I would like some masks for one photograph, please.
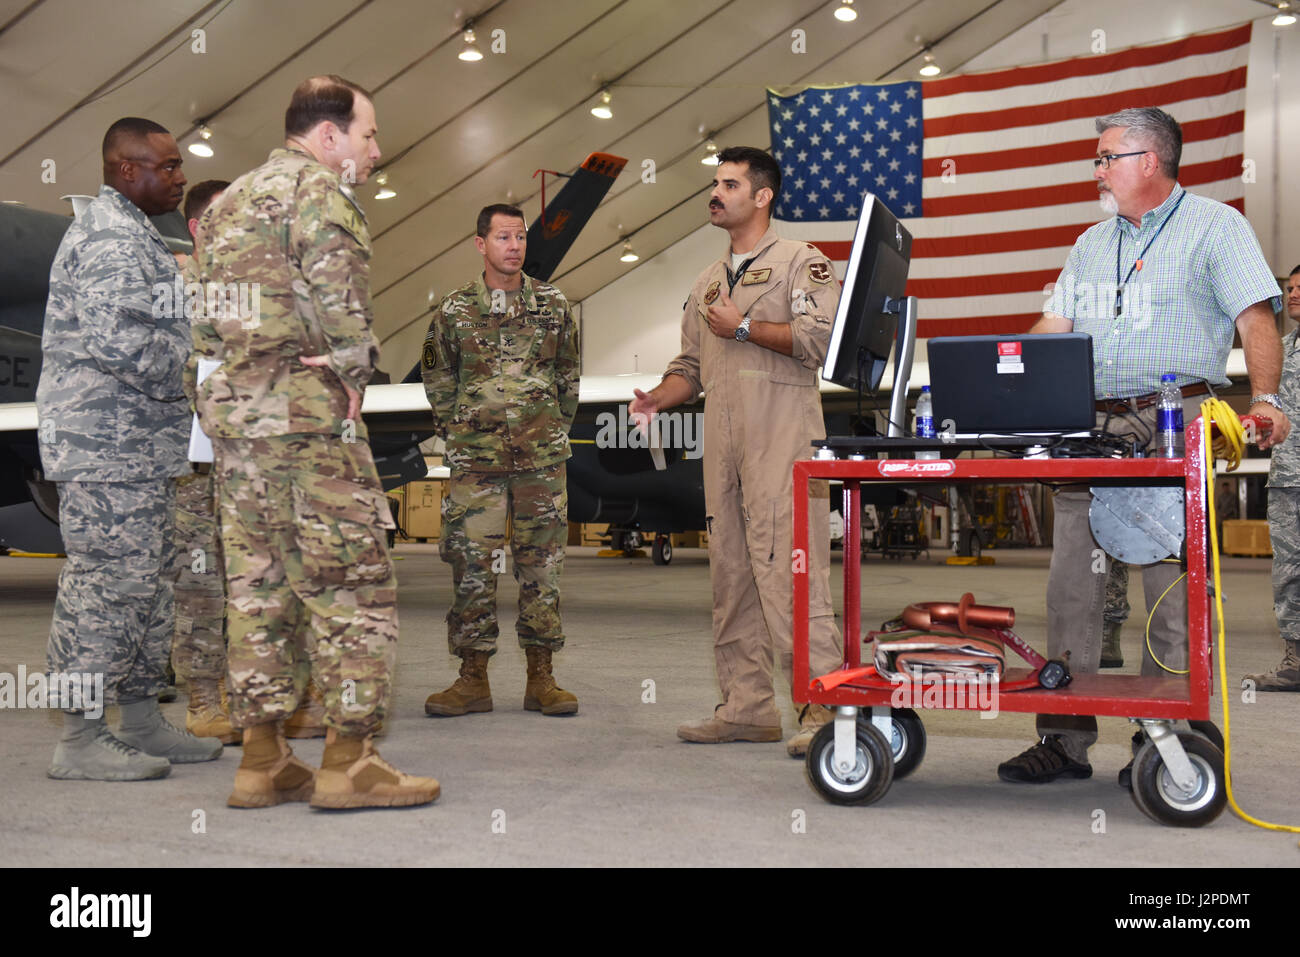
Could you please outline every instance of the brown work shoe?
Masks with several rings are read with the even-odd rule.
[[[313,807],[328,809],[348,809],[382,807],[401,807],[428,804],[440,795],[439,781],[431,778],[407,775],[386,762],[375,749],[371,737],[344,735],[332,727],[327,734],[321,769],[317,772],[314,790],[310,802]]]
[[[489,653],[481,651],[467,650],[461,653],[462,662],[458,679],[443,692],[431,694],[425,701],[425,713],[431,716],[459,716],[468,713],[485,713],[494,710],[487,673]]]
[[[234,788],[227,801],[228,806],[238,808],[265,808],[288,802],[308,801],[312,794],[315,770],[294,756],[286,741],[279,721],[253,725],[243,731],[243,758],[236,772]]]
[[[549,648],[538,646],[527,646],[525,650],[527,662],[527,681],[525,690],[524,709],[531,711],[540,711],[546,716],[569,715],[578,713],[579,703],[575,695],[558,687],[552,675],[552,652]]]
[[[793,758],[801,758],[805,756],[814,736],[821,727],[834,718],[834,711],[819,704],[805,704],[800,712],[799,721],[800,730],[786,742],[787,753]]]
[[[218,679],[191,679],[185,726],[186,731],[196,737],[206,737],[217,738],[224,745],[234,745],[241,742],[243,734],[232,726],[225,697],[221,691],[222,680]]]
[[[325,737],[327,728],[324,723],[325,711],[323,692],[312,678],[308,683],[304,695],[295,711],[284,723],[284,734],[287,739],[305,739]]]
[[[779,724],[772,726],[736,724],[717,717],[716,712],[723,705],[718,705],[714,716],[709,719],[677,727],[677,736],[682,740],[694,743],[761,742],[772,742],[781,740],[782,729]]]
[[[1286,652],[1280,665],[1272,671],[1264,674],[1248,675],[1243,678],[1243,682],[1248,681],[1253,682],[1257,691],[1285,691],[1300,692],[1300,640],[1284,639]]]

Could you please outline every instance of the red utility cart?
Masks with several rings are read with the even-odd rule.
[[[809,749],[806,766],[810,782],[823,797],[836,803],[866,804],[881,798],[895,778],[914,770],[924,752],[924,729],[914,710],[891,707],[902,691],[913,706],[924,699],[923,688],[885,679],[862,661],[860,582],[860,487],[863,481],[942,486],[956,482],[1019,483],[1034,480],[1055,483],[1177,486],[1184,489],[1189,641],[1189,674],[1158,677],[1109,674],[1075,674],[1068,685],[1050,690],[1037,685],[1038,669],[1007,667],[996,702],[999,711],[1126,716],[1141,723],[1147,739],[1135,757],[1132,776],[1134,800],[1147,815],[1169,825],[1200,826],[1220,814],[1226,800],[1221,737],[1208,721],[1211,686],[1206,521],[1201,418],[1187,428],[1185,459],[977,458],[922,460],[907,458],[817,458],[794,463],[794,685],[805,692],[795,697],[836,709],[836,719],[822,728]],[[809,583],[807,568],[797,557],[809,554],[808,481],[841,480],[844,489],[843,610],[844,655],[841,669],[826,676],[810,675],[808,645]],[[878,621],[895,616],[899,607],[871,609]],[[1177,719],[1196,720],[1196,730],[1177,730]],[[953,595],[916,595],[911,598],[953,600]],[[972,694],[965,707],[979,707]]]

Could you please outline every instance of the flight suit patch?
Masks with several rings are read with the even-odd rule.
[[[809,263],[809,278],[814,282],[821,284],[829,283],[833,277],[833,274],[829,264],[823,261]]]
[[[741,284],[742,286],[766,283],[769,279],[771,274],[771,268],[764,268],[764,269],[747,272],[742,279]]]
[[[710,305],[718,298],[720,290],[720,281],[714,281],[707,289],[705,294],[703,300],[706,305]]]

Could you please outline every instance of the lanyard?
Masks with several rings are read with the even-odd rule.
[[[1124,288],[1136,269],[1140,268],[1148,251],[1165,226],[1174,215],[1187,194],[1185,190],[1179,197],[1174,206],[1156,229],[1129,270],[1121,283],[1120,276],[1120,259],[1123,234],[1117,218],[1116,225],[1117,238],[1116,253],[1116,288],[1115,313],[1116,319],[1121,316],[1123,309],[1123,294]]]

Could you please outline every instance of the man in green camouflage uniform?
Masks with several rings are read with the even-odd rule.
[[[577,697],[555,685],[550,659],[563,645],[559,584],[567,538],[566,462],[570,455],[568,433],[578,406],[580,335],[568,303],[559,290],[523,274],[527,230],[521,210],[500,203],[480,211],[475,243],[484,260],[484,273],[445,298],[435,313],[423,349],[422,374],[450,470],[439,553],[452,568],[456,595],[447,616],[449,651],[462,659],[460,675],[451,687],[426,699],[426,713],[441,717],[493,710],[486,668],[497,643],[496,580],[504,569],[507,518],[512,524],[511,553],[519,589],[518,640],[528,660],[524,707],[551,716],[577,713]]]
[[[225,625],[224,565],[215,521],[215,492],[210,463],[195,463],[192,472],[177,479],[175,522],[180,556],[175,587],[176,624],[172,655],[175,671],[190,687],[185,729],[198,737],[214,737],[229,745],[242,743],[242,733],[231,726],[225,684],[227,665]],[[208,180],[192,186],[183,205],[188,227],[195,244],[195,255],[187,257],[181,270],[191,317],[202,319],[203,290],[197,268],[198,230],[200,216],[230,183],[223,180]],[[324,709],[318,687],[313,680],[301,705],[285,723],[286,738],[324,737],[327,732],[323,725]]]
[[[1272,449],[1268,485],[1268,518],[1273,551],[1272,580],[1274,596],[1274,611],[1285,647],[1283,661],[1270,672],[1245,676],[1242,683],[1252,682],[1257,691],[1300,691],[1300,438],[1289,434],[1282,444]],[[1284,339],[1284,359],[1280,390],[1283,409],[1291,417],[1300,413],[1300,329]],[[1300,265],[1291,271],[1286,284],[1286,309],[1292,321],[1300,321]]]
[[[1127,565],[1111,556],[1108,567],[1103,618],[1103,640],[1099,668],[1118,668],[1123,666],[1123,659],[1120,635],[1123,626],[1129,616],[1131,608],[1128,598],[1129,575]]]
[[[228,745],[241,743],[242,737],[230,724],[223,685],[226,666],[224,577],[214,516],[213,486],[209,463],[195,463],[190,472],[176,479],[175,524],[179,558],[175,583],[175,630],[171,656],[175,673],[190,687],[185,730],[200,737],[213,737]],[[229,183],[223,180],[206,180],[191,187],[185,198],[184,213],[196,249],[180,269],[187,294],[184,300],[197,306],[201,292],[196,262],[198,221],[208,206]],[[188,309],[191,319],[198,310]]]
[[[37,392],[38,434],[45,477],[57,483],[67,560],[61,572],[48,647],[48,663],[52,673],[102,675],[105,703],[121,705],[122,723],[115,736],[105,725],[102,710],[89,701],[64,701],[65,727],[48,774],[58,779],[137,780],[167,776],[172,763],[203,761],[220,756],[221,742],[197,739],[170,726],[157,707],[173,626],[172,582],[176,553],[171,521],[174,477],[184,473],[188,413],[182,389],[182,371],[189,346],[184,311],[172,300],[177,274],[176,261],[148,216],[170,212],[178,205],[186,182],[174,138],[162,126],[142,118],[123,118],[112,125],[103,139],[104,186],[63,237],[52,266],[42,344],[44,361]]]
[[[267,162],[236,180],[210,208],[200,223],[199,271],[205,286],[204,321],[194,324],[195,354],[222,361],[198,388],[196,405],[204,430],[211,436],[228,594],[228,650],[232,721],[244,731],[244,755],[228,805],[260,808],[301,799],[326,809],[427,804],[440,793],[436,780],[407,776],[380,759],[371,741],[387,710],[397,634],[396,582],[385,539],[392,521],[359,416],[362,394],[378,359],[369,301],[369,233],[347,181],[363,183],[379,157],[373,103],[368,92],[338,76],[324,76],[299,84],[285,117],[286,146],[272,151]],[[280,723],[295,711],[313,671],[322,689],[328,730],[321,771],[315,772],[291,754]]]

